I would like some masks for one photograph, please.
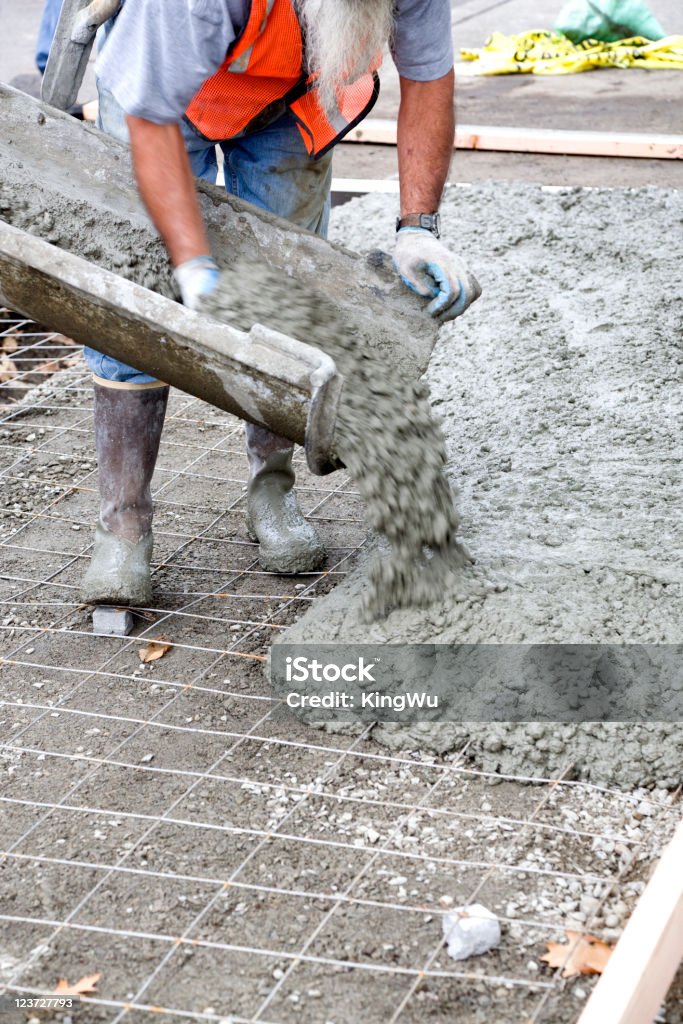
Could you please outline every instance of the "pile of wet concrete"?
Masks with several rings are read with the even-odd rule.
[[[446,441],[449,474],[462,519],[461,535],[476,563],[462,567],[458,588],[427,609],[397,610],[369,627],[360,614],[368,578],[363,564],[288,631],[282,642],[410,643],[543,645],[548,644],[678,645],[683,614],[683,438],[681,431],[683,356],[680,274],[683,195],[653,188],[616,190],[548,189],[506,183],[449,189],[443,203],[444,239],[465,253],[485,291],[481,299],[453,325],[443,328],[427,373],[434,412],[439,416]],[[683,732],[677,723],[640,720],[637,724],[424,723],[376,726],[374,737],[395,748],[445,751],[465,746],[482,769],[526,776],[552,776],[562,771],[603,784],[677,786],[683,777]],[[358,250],[391,245],[392,199],[375,194],[336,210],[332,236]]]

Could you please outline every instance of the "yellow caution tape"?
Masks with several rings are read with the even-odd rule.
[[[569,74],[603,67],[661,69],[683,69],[683,35],[673,35],[654,41],[638,36],[609,43],[591,39],[575,44],[561,33],[547,30],[536,30],[520,34],[507,36],[502,33],[493,33],[482,48],[460,50],[462,60],[473,62],[471,68],[461,69],[475,75],[492,75],[518,73],[527,73],[551,75]]]

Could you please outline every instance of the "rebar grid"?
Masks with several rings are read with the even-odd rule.
[[[299,489],[310,515],[326,530],[342,527],[346,542],[331,550],[330,569],[291,582],[259,570],[254,546],[239,535],[245,475],[207,470],[213,456],[241,458],[241,424],[187,396],[172,395],[155,488],[157,514],[181,512],[193,528],[157,528],[164,554],[153,566],[164,582],[156,608],[136,609],[138,632],[129,638],[93,638],[73,573],[86,565],[96,504],[95,459],[38,507],[13,511],[16,525],[0,546],[27,559],[28,569],[1,575],[18,589],[8,597],[1,629],[8,642],[3,660],[21,694],[1,701],[8,718],[0,746],[10,762],[0,806],[27,819],[3,844],[0,862],[11,873],[34,866],[58,873],[67,870],[74,889],[60,913],[0,913],[5,926],[28,926],[40,936],[3,986],[12,993],[49,994],[47,953],[64,963],[63,936],[104,939],[104,964],[74,964],[72,973],[102,968],[102,994],[85,999],[112,1023],[161,1015],[187,1020],[288,1024],[299,1003],[291,1001],[310,971],[333,991],[316,1020],[351,1020],[346,1001],[355,979],[392,979],[395,984],[378,1020],[394,1023],[420,1011],[416,1000],[429,984],[473,984],[526,992],[536,998],[530,1020],[547,1020],[548,999],[564,986],[559,974],[491,966],[485,957],[462,969],[443,956],[440,899],[407,886],[430,874],[462,904],[493,897],[492,881],[506,888],[544,886],[556,896],[572,883],[597,894],[601,906],[649,847],[618,821],[598,831],[562,821],[562,809],[579,800],[596,800],[627,812],[634,797],[570,780],[502,776],[475,770],[458,754],[442,758],[394,754],[367,743],[371,726],[352,737],[327,736],[280,717],[280,705],[248,671],[263,665],[271,640],[334,579],[342,576],[365,541],[357,495],[346,478],[305,479]],[[62,458],[61,444],[90,441],[89,381],[75,366],[57,375],[17,406],[6,406],[0,425],[11,436],[0,447],[11,459],[0,471],[2,482],[14,486],[40,457]],[[114,923],[99,923],[109,887],[131,883],[200,893],[182,922],[166,909],[154,927],[123,927],[123,904],[118,904]],[[248,976],[244,991],[222,1009],[199,1007],[198,996],[161,999],[183,972],[187,950],[215,956],[221,975]],[[221,911],[235,893],[304,918],[295,938],[277,943],[264,925],[253,941],[229,941],[242,912]],[[348,916],[372,940],[372,930],[392,914],[426,943],[401,959],[392,944],[377,957],[338,946]],[[518,814],[449,806],[467,790],[495,793],[491,781],[532,785],[532,806]],[[146,943],[151,951],[144,972],[107,992],[107,951],[120,942]],[[123,824],[132,830],[127,849],[63,856],[64,833],[75,836]],[[523,927],[545,938],[560,937],[565,923],[555,905],[533,915],[496,914],[510,934]],[[530,836],[553,855],[553,842],[572,847],[573,867],[539,865],[526,848]],[[171,652],[153,665],[130,668],[142,643],[167,633]],[[618,845],[629,853],[615,869],[593,870],[591,853],[602,844]],[[213,870],[181,870],[183,850],[200,869],[212,842],[234,844]],[[283,849],[301,871],[294,881],[314,876],[315,885],[261,877],[282,862]],[[88,533],[73,551],[53,542],[52,529]],[[62,662],[65,639],[93,662],[89,667]],[[204,543],[223,552],[221,565],[207,563],[191,549]],[[223,506],[201,495],[218,483],[234,496]],[[653,800],[653,822],[666,831],[667,800]],[[17,451],[16,436],[41,421],[30,448]],[[31,792],[36,767],[47,768],[48,793]],[[198,500],[173,500],[173,487],[189,481]],[[151,783],[159,797],[148,811],[135,800]],[[35,330],[21,354],[27,358],[49,338]],[[145,859],[148,847],[175,863],[157,868]],[[353,790],[366,777],[378,785],[375,794]],[[443,853],[446,838],[465,856]],[[201,439],[208,426],[218,434],[212,444]],[[171,738],[170,764],[149,763],[168,756],[166,738]],[[67,413],[66,426],[45,421]],[[576,931],[589,931],[597,910]],[[337,993],[337,977],[345,977],[345,994]],[[195,574],[216,584],[196,587]],[[192,440],[174,438],[173,431],[189,433]],[[49,683],[45,700],[34,694]],[[18,613],[40,621],[14,621]],[[54,560],[44,570],[40,556]]]

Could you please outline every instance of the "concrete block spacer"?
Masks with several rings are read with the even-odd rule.
[[[134,623],[133,616],[129,609],[101,605],[94,608],[92,618],[94,635],[109,636],[126,636],[131,633]]]

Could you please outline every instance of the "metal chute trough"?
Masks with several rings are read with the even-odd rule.
[[[170,268],[163,246],[138,197],[126,145],[50,106],[0,84],[0,299],[6,306],[204,400],[305,446],[310,469],[321,475],[338,467],[333,441],[337,406],[344,384],[331,358],[302,339],[287,337],[263,324],[244,332],[184,308],[175,298]],[[228,266],[238,258],[268,263],[287,272],[299,284],[323,293],[339,310],[340,323],[347,322],[384,353],[391,368],[416,376],[425,370],[438,330],[379,255],[364,259],[229,195],[217,187],[197,182],[212,249],[219,263]],[[147,286],[153,266],[155,292]]]

